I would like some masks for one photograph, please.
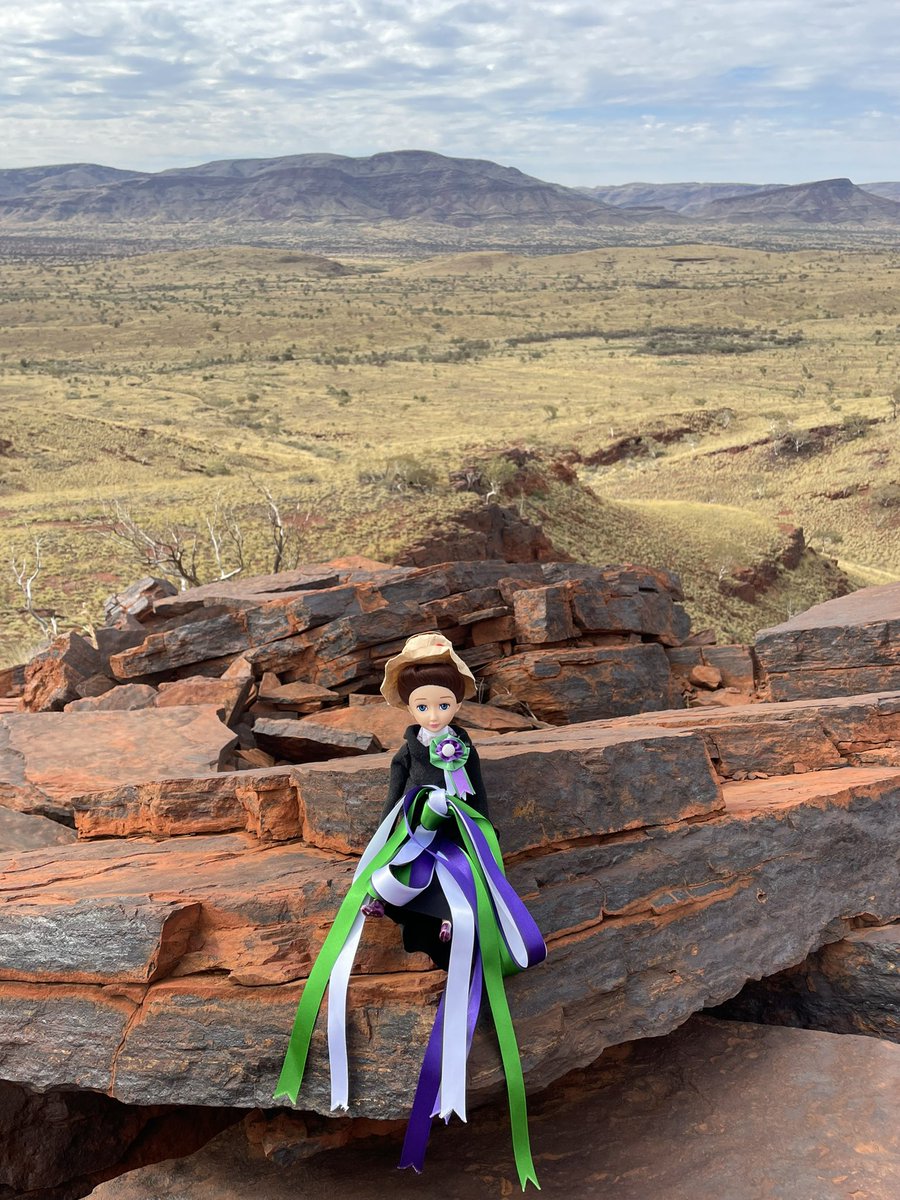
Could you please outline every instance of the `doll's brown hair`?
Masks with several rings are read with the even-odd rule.
[[[417,688],[424,686],[436,686],[445,688],[453,693],[456,699],[461,702],[465,698],[466,680],[451,662],[430,662],[412,663],[404,667],[398,676],[397,691],[403,704],[408,704],[410,696]]]

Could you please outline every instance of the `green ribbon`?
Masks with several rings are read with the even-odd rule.
[[[472,862],[478,907],[478,928],[486,989],[500,1049],[506,1082],[514,1155],[520,1184],[523,1192],[530,1181],[540,1191],[531,1153],[524,1080],[516,1037],[503,982],[503,976],[521,970],[509,954],[496,923],[486,881],[479,865],[477,855],[468,832],[462,822],[457,823]],[[458,804],[474,819],[485,836],[497,864],[503,871],[503,866],[496,834],[488,821],[458,799]]]
[[[369,893],[369,886],[373,872],[388,863],[406,838],[406,825],[401,822],[382,849],[348,891],[318,955],[302,992],[282,1069],[273,1098],[287,1097],[296,1104],[306,1064],[311,1036],[332,969],[349,933],[360,907]]]

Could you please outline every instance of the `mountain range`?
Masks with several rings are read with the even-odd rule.
[[[368,224],[389,221],[467,227],[494,224],[631,228],[645,224],[740,223],[789,227],[817,224],[885,227],[900,224],[900,183],[884,182],[860,187],[843,178],[793,185],[730,183],[636,183],[613,187],[575,188],[547,182],[487,160],[455,158],[413,149],[354,158],[332,154],[307,154],[258,159],[229,159],[154,173],[124,170],[93,164],[73,164],[0,170],[0,229],[8,232],[60,224],[116,227],[136,223],[153,226],[284,225],[320,222]]]

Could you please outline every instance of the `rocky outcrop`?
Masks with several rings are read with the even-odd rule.
[[[868,924],[900,921],[896,848],[900,826],[900,692],[678,709],[683,684],[712,694],[748,682],[746,652],[687,644],[676,579],[645,569],[475,562],[407,570],[346,563],[162,596],[146,586],[126,603],[143,612],[143,624],[123,608],[127,645],[98,635],[78,700],[60,711],[14,713],[0,718],[0,801],[14,809],[0,866],[0,1079],[32,1092],[98,1092],[121,1104],[260,1109],[270,1144],[284,1144],[295,1118],[271,1098],[298,998],[383,803],[390,754],[333,757],[333,747],[371,749],[398,736],[375,690],[384,661],[412,631],[441,627],[477,671],[495,704],[466,704],[511,880],[547,936],[547,964],[509,980],[509,994],[531,1095],[615,1046],[672,1032],[694,1012],[726,1002],[751,981],[774,976]],[[428,959],[403,953],[395,925],[369,921],[350,988],[350,1046],[354,1071],[351,1116],[332,1133],[338,1143],[353,1136],[352,1121],[391,1121],[406,1115],[421,1056],[397,1050],[423,1046],[444,978]],[[329,1098],[324,1032],[317,1031],[301,1100],[303,1129],[327,1141]],[[496,1096],[502,1073],[488,1022],[475,1033],[470,1076],[473,1104]],[[324,761],[304,761],[286,738],[317,743]],[[870,627],[870,597],[861,593],[858,629]],[[846,644],[869,642],[844,614]],[[51,681],[64,652],[33,675]],[[128,692],[128,707],[118,711],[111,697]],[[55,821],[75,821],[78,841]]]
[[[772,698],[778,700],[791,700],[814,696],[852,695],[864,692],[885,691],[900,688],[900,582],[870,588],[828,601],[799,614],[783,624],[761,631],[755,641],[755,653],[765,673]]]
[[[255,749],[254,720],[309,715],[345,702],[348,695],[376,692],[386,661],[411,633],[442,629],[500,702],[530,708],[532,717],[557,723],[679,705],[681,696],[661,647],[678,647],[690,632],[677,578],[666,572],[631,566],[601,569],[578,564],[528,561],[512,563],[477,559],[421,568],[313,565],[280,575],[218,582],[173,595],[146,580],[108,605],[110,616],[124,626],[97,632],[96,648],[74,634],[60,640],[29,663],[24,703],[28,709],[110,710],[119,707],[214,704],[234,729],[243,723],[242,748]],[[127,705],[115,695],[130,687]],[[525,678],[544,680],[539,687],[525,685]],[[288,758],[290,751],[281,744],[273,751]],[[524,689],[510,701],[510,685]],[[133,689],[153,687],[157,695]],[[317,757],[328,757],[327,744]]]
[[[581,1197],[601,1194],[608,1200],[759,1200],[763,1197],[896,1200],[900,1152],[895,1098],[900,1087],[900,1047],[873,1040],[723,1021],[696,1015],[667,1037],[651,1037],[621,1045],[528,1102],[536,1166],[546,1195]],[[376,1139],[371,1123],[359,1131],[362,1140],[335,1153],[308,1155],[323,1148],[323,1131],[307,1117],[290,1124],[248,1117],[188,1160],[146,1168],[97,1188],[94,1200],[137,1200],[178,1194],[179,1200],[233,1200],[250,1195],[272,1200],[294,1200],[298,1196],[353,1196],[355,1200],[402,1200],[436,1192],[450,1200],[472,1200],[516,1194],[512,1169],[502,1150],[508,1139],[508,1119],[501,1104],[480,1108],[467,1123],[435,1128],[424,1178],[395,1170],[402,1131],[389,1127]],[[332,1121],[334,1144],[347,1137],[346,1122]]]
[[[597,731],[578,748],[483,748],[485,773],[512,880],[543,929],[551,951],[546,966],[511,980],[509,991],[532,1090],[595,1058],[607,1045],[673,1029],[693,1011],[733,995],[747,979],[774,973],[846,931],[845,921],[861,911],[900,917],[900,886],[894,862],[900,769],[847,767],[803,775],[717,785],[699,737],[680,732],[617,742]],[[4,863],[0,957],[0,1059],[4,1078],[38,1087],[88,1087],[130,1103],[194,1103],[267,1108],[303,980],[353,871],[352,856],[372,828],[372,815],[353,788],[335,798],[329,785],[310,805],[301,837],[279,846],[243,834],[174,838],[158,842],[115,839],[20,853]],[[357,1069],[353,1113],[384,1118],[403,1115],[418,1068],[418,1055],[396,1056],[397,1045],[420,1045],[440,988],[440,973],[400,953],[395,930],[378,926],[364,948],[351,990],[351,1049]],[[488,1096],[500,1082],[493,1038],[483,1029],[472,1050],[472,1093]],[[302,1107],[328,1112],[327,1057],[318,1034]],[[531,778],[555,781],[538,792],[503,788],[520,755]]]
[[[404,551],[397,561],[401,564],[420,567],[457,560],[498,559],[511,563],[552,562],[565,558],[552,544],[540,527],[520,516],[516,509],[496,504],[485,505],[460,513],[449,527],[433,530],[418,543]]]

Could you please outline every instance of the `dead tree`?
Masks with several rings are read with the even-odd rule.
[[[23,597],[24,604],[19,611],[37,623],[46,638],[52,638],[57,635],[59,622],[63,615],[51,608],[39,607],[35,604],[34,585],[43,568],[42,539],[36,535],[33,539],[33,558],[30,566],[27,555],[23,554],[21,565],[13,554],[9,561],[15,582]]]

